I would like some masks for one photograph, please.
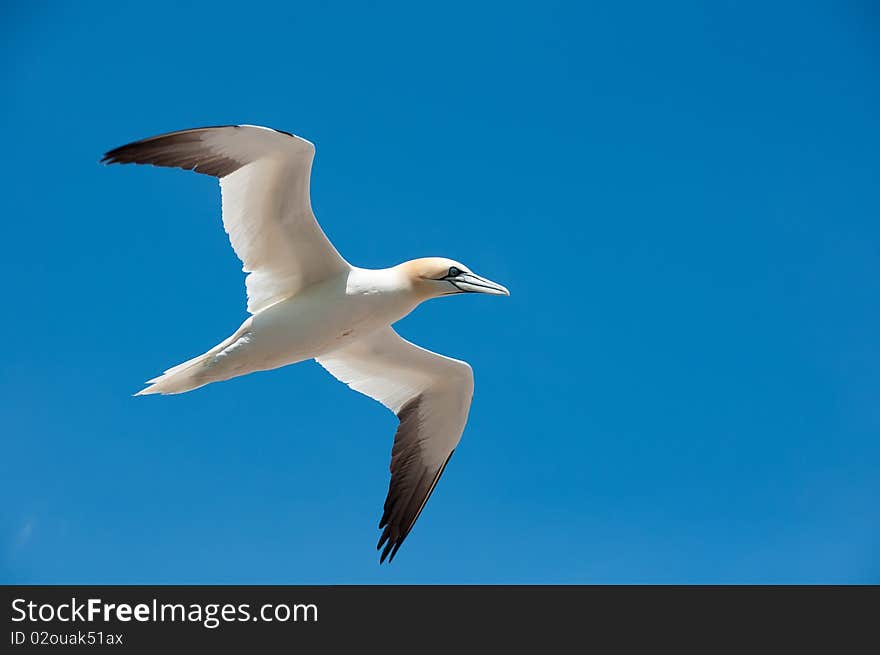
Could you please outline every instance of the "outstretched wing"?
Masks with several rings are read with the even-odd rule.
[[[290,134],[258,126],[239,125],[191,129],[156,136],[119,147],[105,154],[101,162],[146,164],[190,170],[220,178],[223,223],[234,250],[243,263],[247,278],[248,311],[254,313],[296,293],[302,288],[350,268],[319,227],[310,205],[310,175],[315,149],[312,143]]]
[[[397,414],[400,421],[394,440],[390,463],[391,479],[379,527],[383,530],[376,548],[383,548],[379,561],[392,560],[424,508],[462,435],[467,419],[473,391],[473,374],[469,364],[422,349],[402,338],[389,326],[338,351],[321,356],[317,360],[327,371],[352,388],[378,401]]]

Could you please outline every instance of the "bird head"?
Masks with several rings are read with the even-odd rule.
[[[480,293],[509,296],[508,288],[473,273],[467,266],[451,259],[436,257],[430,257],[413,260],[401,265],[415,290],[424,297],[428,298],[467,293]]]

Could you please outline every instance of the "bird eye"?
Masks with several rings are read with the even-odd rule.
[[[454,266],[449,269],[448,273],[448,277],[456,277],[461,274],[461,270]]]

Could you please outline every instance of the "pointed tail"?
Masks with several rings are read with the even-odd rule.
[[[211,379],[207,379],[203,374],[207,364],[213,359],[215,352],[212,350],[171,368],[165,371],[162,375],[147,381],[147,387],[134,394],[136,396],[156,394],[166,395],[183,393],[195,389],[211,382]]]

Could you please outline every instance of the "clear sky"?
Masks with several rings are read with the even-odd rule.
[[[6,272],[0,375],[0,583],[880,582],[880,128],[878,16],[868,2],[544,2],[527,3],[146,2],[4,3],[0,20],[4,268]],[[102,152],[131,140],[174,129],[228,123],[259,123],[299,134],[317,143],[311,199],[323,227],[342,253],[357,266],[382,267],[425,254],[449,256],[510,287],[511,298],[463,297],[428,302],[397,326],[405,338],[472,363],[477,382],[469,426],[436,492],[393,565],[380,567],[375,549],[396,419],[380,405],[347,389],[312,362],[211,386],[183,396],[132,398],[144,380],[224,339],[246,317],[242,272],[221,227],[217,181],[180,170],[98,166]]]

